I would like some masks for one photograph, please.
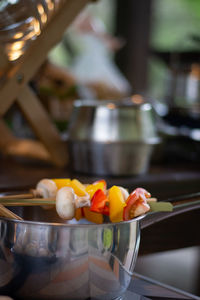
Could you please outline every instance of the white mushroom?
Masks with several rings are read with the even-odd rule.
[[[75,214],[75,202],[76,196],[73,189],[70,187],[64,187],[60,189],[59,189],[56,196],[56,210],[59,216],[64,219],[69,220],[73,218]]]
[[[89,207],[91,203],[90,202],[90,196],[87,192],[85,195],[80,197],[81,196],[77,196],[75,200],[75,202],[76,208],[88,206]]]
[[[56,183],[52,180],[48,179],[42,179],[41,182],[40,180],[36,186],[36,189],[32,192],[34,192],[36,197],[37,196],[44,198],[54,198],[56,197],[57,189]]]
[[[120,186],[121,187],[119,187],[122,193],[124,200],[125,202],[129,196],[129,194],[128,190]]]

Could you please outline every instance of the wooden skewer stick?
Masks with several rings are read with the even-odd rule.
[[[0,198],[0,204],[7,206],[36,206],[51,205],[55,206],[56,200],[55,202],[55,198],[38,198],[24,199],[20,199],[18,200],[14,198],[4,199]]]
[[[28,199],[30,199],[34,197],[33,193],[27,193],[23,194],[9,195],[0,196],[0,200],[3,200],[12,199],[10,198],[15,199],[25,199],[23,198]]]
[[[7,217],[13,219],[23,220],[22,218],[12,212],[8,209],[2,205],[0,203],[0,216]]]

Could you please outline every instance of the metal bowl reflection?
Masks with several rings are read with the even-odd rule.
[[[39,300],[50,299],[54,300],[73,299],[79,300],[86,299],[116,299],[123,295],[127,289],[130,282],[137,256],[139,246],[140,232],[138,219],[128,222],[100,224],[77,224],[45,223],[34,221],[18,221],[0,218],[0,293],[7,295],[12,296],[16,299],[30,299]],[[24,208],[21,216],[26,217],[26,208]],[[35,217],[37,209],[32,207]]]

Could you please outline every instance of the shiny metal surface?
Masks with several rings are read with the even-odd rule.
[[[153,151],[153,145],[150,145],[142,143],[101,143],[95,142],[91,143],[85,142],[71,141],[69,144],[69,148],[70,154],[73,171],[83,173],[95,174],[104,176],[109,175],[132,175],[143,174],[148,170],[150,158]]]
[[[115,101],[76,101],[74,107],[73,113],[70,121],[69,136],[69,151],[71,164],[73,171],[88,173],[103,175],[127,175],[144,173],[147,169],[154,145],[160,143],[155,122],[155,113],[150,103],[140,102],[135,102],[131,100]]]
[[[142,102],[138,103],[135,103],[130,100],[112,101],[79,100],[74,102],[74,110],[73,115],[70,121],[71,123],[69,132],[71,140],[84,140],[82,141],[91,140],[97,142],[137,142],[142,142],[152,144],[159,142],[154,121],[154,113],[151,104]]]
[[[36,300],[51,299],[55,300],[70,299],[104,299],[108,300],[120,298],[126,291],[130,282],[137,256],[140,237],[139,218],[130,222],[126,222],[115,224],[104,224],[100,225],[90,224],[67,224],[45,223],[26,221],[13,221],[0,218],[0,294],[4,294],[12,296],[16,299],[32,299]]]
[[[188,64],[177,66],[172,68],[168,73],[167,81],[166,86],[167,90],[166,91],[166,100],[168,100],[168,104],[173,107],[181,108],[186,110],[189,112],[199,113],[200,99],[200,76],[199,78],[200,72],[200,65],[195,63],[186,65]]]

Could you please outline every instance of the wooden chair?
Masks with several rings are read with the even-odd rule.
[[[29,82],[33,77],[46,59],[49,52],[61,39],[66,29],[81,10],[85,7],[89,0],[65,0],[55,13],[39,35],[36,40],[32,41],[28,49],[14,64],[10,62],[4,52],[4,49],[0,48],[0,152],[10,155],[34,158],[50,162],[58,166],[62,167],[66,165],[68,160],[66,147],[52,121],[36,95],[29,86]],[[12,132],[5,123],[4,118],[7,112],[16,101],[18,105],[38,139],[38,140],[19,139],[13,136]]]

